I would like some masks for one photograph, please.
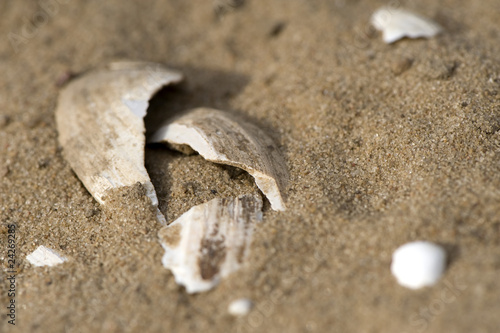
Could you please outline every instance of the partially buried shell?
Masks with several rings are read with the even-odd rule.
[[[168,226],[162,228],[159,233],[160,241],[165,251],[162,261],[164,266],[172,271],[177,283],[185,286],[188,293],[202,292],[210,289],[217,285],[220,280],[240,268],[251,244],[252,235],[255,223],[262,221],[262,201],[259,196],[245,195],[237,198],[215,199],[203,204],[193,207]]]
[[[148,196],[154,206],[158,206],[158,199],[144,164],[145,128],[143,121],[148,105],[149,99],[162,87],[180,82],[183,78],[181,73],[168,69],[159,64],[144,62],[116,62],[105,68],[93,71],[69,83],[60,93],[56,113],[57,126],[64,156],[87,189],[99,203],[104,204],[104,199],[108,190],[133,185],[139,182],[145,187]],[[163,215],[158,211],[158,221],[165,223]]]
[[[251,124],[238,119],[226,112],[208,108],[196,108],[188,111],[176,119],[170,120],[154,133],[148,141],[153,142],[162,142],[170,144],[172,148],[185,151],[182,147],[189,146],[206,159],[213,162],[239,167],[252,175],[257,185],[269,200],[274,210],[282,211],[286,210],[283,195],[289,177],[284,159],[279,149],[275,144],[262,130]]]
[[[156,209],[158,220],[165,224],[165,219],[158,209],[158,199],[144,164],[145,127],[143,121],[151,97],[164,86],[180,82],[183,75],[157,64],[138,62],[119,62],[102,69],[93,71],[71,82],[60,94],[56,114],[59,137],[66,158],[77,175],[88,190],[99,203],[106,204],[106,196],[110,190],[142,184]],[[178,283],[185,285],[188,292],[197,292],[211,289],[224,277],[238,269],[247,253],[255,223],[262,220],[262,201],[260,196],[246,195],[238,198],[216,199],[191,209],[170,225],[161,229],[159,235],[165,254],[162,261],[164,266],[172,270]],[[187,111],[184,115],[166,123],[153,137],[153,142],[166,142],[176,148],[189,146],[211,161],[239,167],[249,172],[255,179],[258,186],[269,200],[273,209],[284,210],[285,206],[282,193],[288,181],[288,174],[283,157],[274,143],[262,130],[223,111],[202,108]]]

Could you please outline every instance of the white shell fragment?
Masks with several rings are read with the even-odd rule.
[[[432,286],[439,280],[445,269],[446,265],[446,253],[443,248],[430,242],[422,241],[416,241],[404,245],[400,247],[393,253],[391,271],[396,278],[399,284],[405,287],[413,289],[417,289],[428,286]]]
[[[228,309],[229,314],[233,315],[234,316],[246,316],[251,310],[253,306],[253,302],[250,299],[246,298],[241,298],[233,301],[229,304]]]
[[[67,258],[59,254],[55,251],[42,245],[40,246],[34,251],[26,257],[29,262],[33,265],[38,267],[45,266],[54,266],[62,263],[68,260]]]
[[[61,91],[56,112],[56,119],[60,142],[64,150],[65,157],[86,188],[99,203],[104,204],[104,198],[108,190],[133,185],[139,182],[143,185],[154,206],[158,206],[158,199],[144,164],[145,129],[143,118],[146,114],[149,99],[162,87],[179,82],[183,79],[182,74],[168,69],[159,64],[143,62],[116,62],[103,69],[93,71],[71,82]],[[165,224],[164,216],[158,211],[158,220]]]
[[[243,169],[253,176],[257,185],[271,203],[271,207],[275,210],[282,211],[286,209],[282,194],[288,181],[288,173],[284,159],[275,143],[261,130],[253,125],[235,118],[228,113],[210,108],[198,108],[187,111],[184,115],[169,121],[156,131],[150,139],[149,142],[162,142],[170,144],[172,148],[184,151],[178,147],[188,145],[206,159],[213,162],[230,165]]]
[[[188,293],[193,293],[206,291],[217,285],[221,279],[238,269],[241,265],[248,252],[255,223],[262,221],[262,201],[260,197],[249,195],[245,195],[237,198],[217,198],[192,208],[169,225],[162,228],[159,233],[160,241],[165,251],[162,261],[164,266],[172,271],[178,284],[184,285]]]
[[[371,20],[372,25],[378,30],[383,31],[383,39],[385,43],[390,44],[404,37],[415,38],[429,38],[434,36],[441,32],[442,28],[436,23],[428,19],[405,10],[385,7],[380,9],[379,9],[372,15]]]

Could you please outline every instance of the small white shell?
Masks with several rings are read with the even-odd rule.
[[[400,9],[394,9],[385,7],[380,9],[379,9],[372,15],[371,20],[372,25],[378,30],[383,31],[383,38],[384,42],[390,44],[404,37],[414,38],[418,38],[422,37],[429,38],[434,36],[441,32],[442,28],[434,22],[428,19],[413,13]]]
[[[396,278],[399,284],[405,287],[413,289],[417,289],[428,286],[434,285],[441,277],[446,267],[446,251],[441,247],[428,241],[415,241],[401,246],[394,252],[392,257],[391,272]]]
[[[54,266],[63,262],[67,261],[67,258],[59,254],[55,251],[42,245],[40,246],[34,251],[26,257],[29,262],[33,265],[38,267],[45,266]]]
[[[244,316],[248,314],[251,310],[253,306],[253,302],[250,299],[246,298],[241,298],[233,301],[229,304],[228,309],[229,314],[233,315],[234,316]]]

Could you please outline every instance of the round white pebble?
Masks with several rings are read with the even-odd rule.
[[[392,257],[391,272],[396,278],[399,284],[405,287],[413,289],[418,289],[427,286],[432,286],[437,282],[445,270],[446,264],[446,251],[441,247],[428,241],[415,241],[401,246],[394,252]]]
[[[231,302],[228,308],[228,311],[231,315],[236,316],[244,316],[248,314],[252,308],[253,306],[253,302],[249,299],[245,298],[240,298]]]

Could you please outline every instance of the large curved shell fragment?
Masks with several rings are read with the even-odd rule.
[[[372,15],[371,22],[376,29],[383,32],[383,39],[385,43],[390,44],[404,37],[415,38],[430,38],[440,33],[442,29],[438,24],[426,18],[402,9],[384,7],[379,9]]]
[[[243,169],[253,176],[257,185],[270,202],[274,210],[282,211],[286,209],[282,193],[285,189],[288,181],[288,173],[285,161],[277,146],[262,130],[251,124],[240,120],[223,111],[207,108],[198,108],[187,111],[184,115],[169,121],[156,131],[148,141],[153,142],[161,142],[170,144],[176,150],[185,151],[179,147],[189,146],[206,159],[213,162],[230,165]]]
[[[183,78],[179,72],[170,70],[159,64],[143,62],[116,62],[105,68],[93,71],[69,83],[60,93],[56,113],[56,119],[60,142],[63,148],[64,156],[87,189],[99,203],[104,204],[106,194],[108,190],[133,185],[139,182],[146,188],[146,192],[154,206],[158,206],[158,199],[144,164],[145,128],[143,120],[151,97],[164,86],[180,82]],[[158,211],[159,222],[166,223],[163,215]]]
[[[165,250],[162,262],[165,267],[171,270],[175,277],[177,283],[185,286],[188,293],[193,293],[207,291],[218,284],[220,280],[240,268],[248,252],[251,242],[254,225],[262,219],[262,201],[260,196],[244,195],[237,198],[217,198],[203,204],[195,206],[181,216],[171,224],[162,228],[159,233],[160,242]]]

